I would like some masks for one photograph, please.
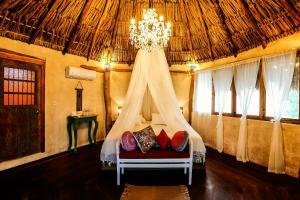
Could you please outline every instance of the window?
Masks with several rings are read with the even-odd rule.
[[[35,104],[34,100],[35,88],[35,71],[13,68],[4,67],[4,91],[3,89],[4,97],[4,103],[2,103],[6,106],[27,105],[33,105]]]
[[[260,101],[259,103],[260,95],[259,90],[257,87],[256,89],[253,93],[252,95],[250,104],[248,110],[248,115],[259,116],[259,107],[260,105],[259,106]],[[237,97],[236,109],[236,113],[238,114],[242,114],[240,106],[239,98]]]
[[[263,77],[261,74],[262,68],[262,64],[261,62],[259,71],[255,90],[252,95],[250,105],[249,104],[248,116],[251,116],[253,118],[260,119],[269,120],[273,113],[271,109],[270,100],[266,93],[264,83]],[[291,86],[289,93],[288,100],[286,101],[285,110],[282,116],[284,122],[300,123],[300,106],[299,108],[300,102],[300,58],[300,51],[297,55],[295,67],[292,81]],[[241,114],[240,101],[238,97],[233,90],[228,92],[226,102],[223,113],[228,113],[239,118]],[[212,99],[213,99],[212,104],[215,113],[218,113],[219,111],[217,100],[218,98],[215,93]],[[235,116],[234,112],[237,114]]]
[[[248,115],[255,116],[259,116],[260,100],[260,89],[259,91],[260,83],[260,71],[258,74],[255,90],[253,92],[250,103],[248,110]],[[238,114],[242,114],[242,113],[241,109],[238,95],[236,95],[236,113]]]
[[[232,92],[231,90],[229,91],[228,92],[226,96],[226,102],[225,106],[223,110],[223,113],[231,113],[232,111],[231,112],[232,108]],[[219,112],[218,104],[217,103],[217,98],[218,98],[216,94],[215,96],[215,112]]]
[[[204,72],[196,74],[196,81],[194,99],[194,111],[204,114],[207,113],[211,114],[212,98],[212,78],[211,71],[206,71],[208,72]]]
[[[293,119],[299,119],[299,72],[299,65],[300,57],[298,56],[297,58],[292,81],[291,86],[289,93],[288,99],[285,106],[285,110],[282,116],[282,118]],[[272,110],[269,102],[271,101],[267,96],[266,98],[266,116],[272,116],[273,111]]]

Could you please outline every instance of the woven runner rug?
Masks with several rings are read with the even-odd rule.
[[[188,189],[185,185],[171,186],[137,186],[126,184],[125,187],[124,191],[121,197],[121,200],[190,200]]]

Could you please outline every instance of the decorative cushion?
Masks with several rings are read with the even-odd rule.
[[[132,151],[136,149],[137,144],[135,139],[133,135],[130,131],[127,131],[123,133],[121,139],[121,145],[124,150],[128,151]]]
[[[152,120],[151,124],[156,125],[165,125],[165,123],[162,118],[160,114],[156,113],[152,113]]]
[[[173,149],[178,152],[180,152],[184,150],[187,145],[188,141],[188,133],[185,131],[179,131],[175,133],[171,141],[171,143],[172,149]]]
[[[166,149],[171,142],[171,140],[168,136],[164,130],[163,128],[160,133],[157,137],[157,142],[158,142],[160,147],[162,150]]]
[[[142,153],[146,153],[148,151],[155,145],[155,141],[156,137],[154,131],[151,126],[149,126],[139,131],[135,132],[133,132],[133,135],[139,147],[142,152]]]

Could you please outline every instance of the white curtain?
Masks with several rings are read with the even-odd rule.
[[[174,133],[179,130],[184,130],[188,132],[189,136],[193,143],[194,157],[195,162],[203,162],[206,150],[201,137],[187,122],[181,112],[178,106],[178,103],[172,83],[171,77],[167,61],[163,50],[152,51],[150,53],[144,50],[139,50],[137,54],[128,90],[124,102],[121,114],[117,119],[114,125],[108,134],[102,146],[100,157],[101,161],[116,162],[116,149],[115,145],[118,139],[120,138],[124,131],[133,130],[138,116],[141,110],[143,99],[147,85],[148,85],[153,100],[163,120]]]
[[[194,87],[193,105],[192,118],[192,126],[197,132],[203,131],[207,132],[209,130],[210,126],[211,109],[212,105],[212,72],[210,71],[207,71],[203,72],[199,72],[195,74]]]
[[[226,101],[228,93],[231,89],[232,80],[233,78],[232,67],[231,65],[227,65],[220,69],[213,72],[213,80],[214,88],[216,99],[215,105],[217,105],[219,113],[218,117],[217,126],[216,144],[217,150],[221,153],[223,150],[223,114],[224,108],[226,104]]]
[[[247,129],[247,114],[251,100],[252,95],[255,89],[260,60],[261,59],[251,59],[253,60],[248,60],[241,62],[235,63],[235,70],[234,77],[237,97],[239,98],[240,108],[241,108],[242,116],[240,120],[240,124],[238,140],[236,157],[238,161],[246,162],[250,160],[248,159],[247,144],[247,136],[248,138]]]
[[[296,56],[296,50],[291,52],[285,53],[279,55],[266,57],[263,58],[264,81],[265,81],[266,93],[268,97],[271,101],[270,102],[273,112],[273,122],[274,120],[273,129],[270,150],[268,168],[268,172],[281,173],[285,173],[284,149],[283,146],[283,137],[281,125],[280,121],[283,113],[288,96],[293,76],[294,69]]]

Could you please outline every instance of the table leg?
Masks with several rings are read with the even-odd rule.
[[[67,127],[69,139],[69,143],[68,150],[69,152],[71,150],[72,142],[72,124],[71,123],[67,123]]]
[[[88,138],[89,144],[92,144],[91,134],[92,122],[91,120],[88,124]]]
[[[77,124],[75,123],[73,123],[74,138],[74,153],[77,153]]]
[[[96,137],[98,126],[98,122],[95,118],[94,122],[95,124],[93,135],[94,142],[96,145]]]

